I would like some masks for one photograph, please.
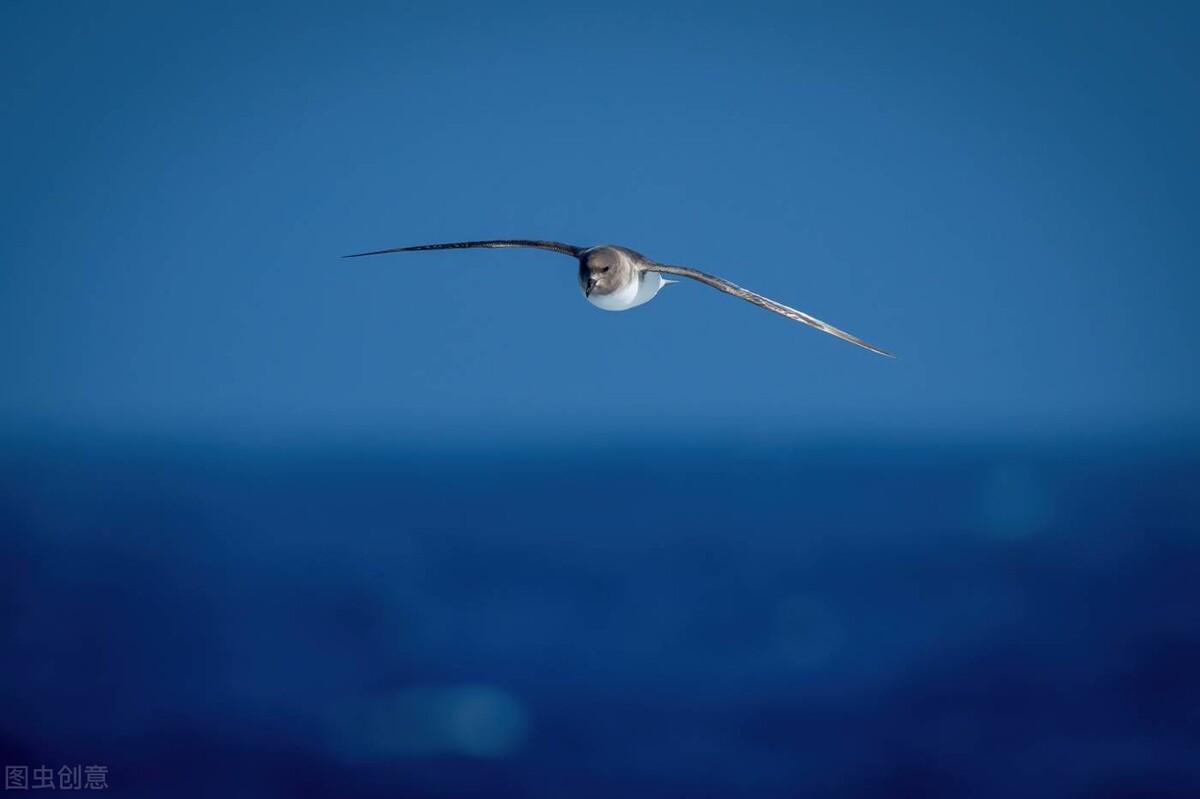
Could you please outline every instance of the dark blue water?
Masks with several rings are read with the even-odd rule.
[[[683,444],[467,448],[323,446],[66,439],[5,444],[0,464],[0,753],[5,764],[105,764],[113,796],[557,797],[1026,796],[1200,796],[1200,455],[1191,446],[1105,442],[1003,444],[856,443],[792,440],[772,445]]]

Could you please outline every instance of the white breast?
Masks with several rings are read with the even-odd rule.
[[[647,271],[642,273],[639,289],[634,301],[630,308],[645,303],[652,299],[667,282],[662,277],[660,273],[656,272]]]
[[[620,311],[629,309],[647,302],[655,296],[665,283],[659,273],[646,271],[642,273],[639,280],[633,281],[618,291],[605,295],[594,294],[586,299],[594,305],[602,309],[612,311]]]

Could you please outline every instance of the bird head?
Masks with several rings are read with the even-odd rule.
[[[625,286],[633,276],[633,265],[616,247],[600,246],[585,251],[579,255],[579,282],[585,296],[610,294]]]

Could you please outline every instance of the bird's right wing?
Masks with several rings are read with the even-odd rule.
[[[810,315],[743,288],[729,281],[689,267],[652,263],[646,267],[648,270],[690,278],[765,309],[810,326],[875,353],[888,357],[895,357],[891,354]]]
[[[585,248],[559,242],[540,240],[485,240],[448,243],[431,244],[392,248],[343,256],[348,258],[402,252],[475,248],[535,248],[556,252],[574,257],[578,257]]]

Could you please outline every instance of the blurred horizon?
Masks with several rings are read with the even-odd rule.
[[[582,455],[607,449],[656,450],[667,452],[742,450],[755,452],[847,449],[928,449],[934,451],[982,449],[1042,453],[1060,449],[1067,452],[1136,451],[1189,454],[1200,452],[1200,431],[1166,422],[1154,425],[1109,425],[1099,431],[1082,424],[964,429],[941,427],[852,425],[781,428],[761,423],[731,423],[721,420],[689,427],[668,423],[655,429],[627,428],[602,431],[472,425],[464,420],[452,420],[443,425],[402,429],[374,428],[364,425],[319,430],[255,423],[102,425],[30,423],[0,427],[0,444],[22,450],[39,447],[61,450],[92,447],[126,447],[151,451],[175,446],[233,452],[340,451],[446,454],[455,457],[492,453],[550,453],[572,451]]]

